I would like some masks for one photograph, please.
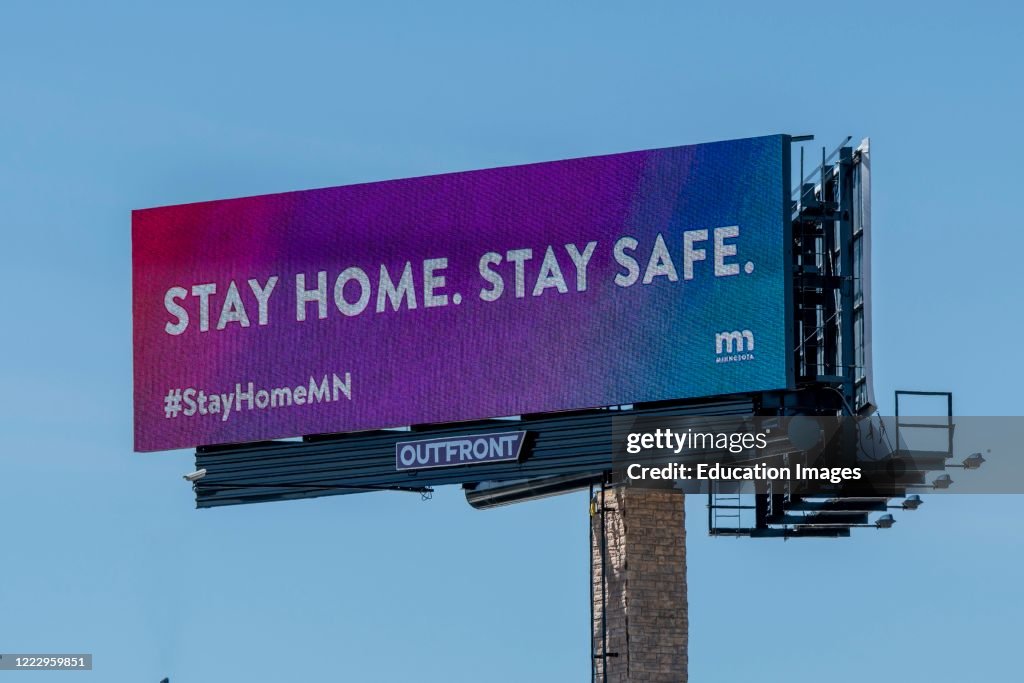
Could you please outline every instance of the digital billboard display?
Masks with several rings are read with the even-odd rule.
[[[141,210],[132,215],[135,449],[146,451],[606,406],[787,388],[792,385],[787,137],[780,135]]]

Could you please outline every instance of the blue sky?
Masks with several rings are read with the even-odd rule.
[[[1022,368],[1009,341],[1024,335],[1018,292],[1023,239],[1019,216],[1022,100],[1019,4],[886,3],[504,3],[53,3],[7,1],[0,8],[0,422],[0,650],[93,652],[95,672],[36,675],[108,682],[279,680],[572,681],[589,676],[587,497],[575,495],[487,512],[470,510],[458,489],[441,489],[429,503],[407,494],[377,494],[197,512],[181,474],[191,469],[191,453],[132,454],[129,211],[134,208],[775,133],[814,133],[824,145],[870,134],[873,144],[876,392],[888,412],[894,388],[953,390],[961,415],[1020,415]],[[785,542],[709,539],[701,499],[688,501],[691,675],[693,681],[786,680],[1010,680],[1017,677],[1017,636],[1024,627],[1024,522],[1019,495],[934,497],[887,532],[864,530],[848,540]]]

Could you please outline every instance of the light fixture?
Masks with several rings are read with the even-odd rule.
[[[932,487],[936,489],[947,489],[952,485],[953,481],[949,474],[940,474],[932,483]]]
[[[906,499],[902,503],[902,509],[907,510],[915,510],[923,504],[923,502],[919,495],[915,494],[906,497]]]
[[[978,469],[985,461],[985,459],[980,452],[975,452],[962,461],[962,467],[965,469]]]
[[[884,514],[877,519],[875,523],[876,528],[882,529],[886,529],[890,528],[895,524],[895,520],[892,514]]]
[[[208,471],[204,468],[193,472],[183,475],[183,478],[187,481],[194,483],[205,477]]]

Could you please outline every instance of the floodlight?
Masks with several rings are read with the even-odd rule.
[[[464,485],[467,502],[476,509],[488,509],[508,504],[543,498],[584,489],[593,484],[600,482],[600,476],[589,473],[584,475],[567,475],[529,478],[510,481],[488,481]]]
[[[949,474],[942,474],[937,477],[932,483],[933,488],[940,489],[946,489],[950,487],[953,481]]]
[[[894,517],[890,514],[884,514],[877,519],[875,523],[876,528],[883,529],[887,529],[892,527],[895,523]]]
[[[194,483],[205,477],[208,471],[204,468],[184,475],[183,474],[183,478],[188,481]]]
[[[923,504],[923,502],[919,495],[914,494],[906,497],[902,504],[902,509],[907,510],[915,510]]]
[[[963,469],[978,469],[985,461],[985,459],[980,452],[975,452],[963,460],[962,465]]]

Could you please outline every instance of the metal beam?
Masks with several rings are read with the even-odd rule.
[[[267,442],[240,446],[199,448],[196,452],[196,469],[207,469],[206,476],[194,484],[197,507],[203,508],[354,493],[372,490],[419,490],[444,485],[598,473],[612,470],[612,426],[614,418],[663,418],[754,414],[754,405],[750,399],[681,402],[673,405],[639,406],[629,410],[598,410],[554,414],[514,421],[493,420],[400,431],[394,430],[311,437],[306,442]],[[454,437],[507,431],[511,428],[528,431],[527,456],[523,461],[475,464],[409,472],[395,470],[395,443],[418,438]]]

